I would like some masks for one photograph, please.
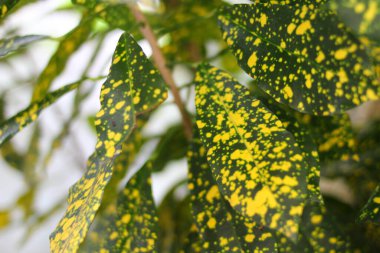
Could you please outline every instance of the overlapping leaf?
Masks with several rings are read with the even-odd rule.
[[[0,18],[2,18],[20,1],[18,0],[2,0],[0,4]]]
[[[63,87],[53,92],[49,93],[43,98],[32,103],[25,109],[18,113],[14,116],[5,121],[0,124],[0,146],[9,139],[11,138],[20,131],[26,126],[36,120],[41,111],[55,102],[60,97],[78,87],[79,83],[75,83]]]
[[[117,208],[117,217],[112,225],[108,228],[111,233],[109,233],[105,247],[101,252],[157,252],[158,224],[158,219],[153,199],[151,188],[151,180],[150,175],[152,171],[151,163],[147,162],[131,179],[120,194],[118,199]]]
[[[189,154],[189,187],[191,194],[191,202],[194,221],[203,241],[202,248],[207,252],[277,252],[277,244],[274,237],[266,228],[262,228],[258,225],[247,218],[237,215],[231,208],[220,193],[218,186],[214,179],[210,168],[207,161],[206,152],[199,140],[195,135]]]
[[[80,244],[83,240],[93,219],[100,205],[104,189],[111,177],[114,159],[120,154],[121,146],[130,134],[135,124],[135,118],[137,114],[150,110],[160,104],[167,96],[165,85],[161,77],[146,57],[137,43],[130,35],[122,34],[114,54],[111,68],[107,79],[102,88],[100,97],[101,109],[97,114],[97,118],[95,122],[98,139],[95,152],[89,159],[86,173],[70,190],[68,201],[69,205],[64,216],[50,238],[52,252],[76,252]]]
[[[86,40],[91,31],[91,26],[87,23],[90,21],[84,18],[78,26],[67,35],[64,38],[60,43],[56,51],[50,59],[47,65],[40,75],[36,83],[33,93],[32,100],[37,100],[45,96],[56,77],[60,75],[64,69],[70,57]]]
[[[360,221],[371,221],[376,223],[380,223],[380,185],[378,185],[374,192],[367,203],[361,211],[360,216]]]
[[[119,1],[113,1],[91,0],[71,0],[75,4],[82,5],[88,8],[91,13],[96,16],[101,18],[108,23],[111,28],[119,28],[125,30],[129,30],[134,23],[131,13],[127,4]]]
[[[232,207],[244,216],[254,219],[257,223],[278,230],[288,237],[295,239],[298,231],[298,223],[303,210],[304,202],[307,193],[306,186],[307,164],[294,138],[284,127],[281,121],[256,99],[251,96],[248,90],[238,83],[228,74],[210,66],[204,65],[199,68],[196,77],[196,102],[197,122],[203,143],[207,151],[208,160],[216,180],[224,196],[228,199]]]
[[[326,0],[300,0],[302,1],[296,0],[257,0],[252,0],[252,2],[261,3],[271,4],[290,5],[308,5],[311,7],[315,7],[322,4],[326,2]]]
[[[18,50],[18,49],[27,45],[34,42],[48,38],[47,36],[39,35],[28,35],[26,36],[18,36],[11,38],[3,40],[0,40],[0,57],[2,57],[13,51]]]
[[[327,2],[329,7],[336,12],[347,26],[348,26],[354,31],[356,35],[368,37],[370,39],[376,41],[380,44],[380,1],[376,0],[332,0]]]
[[[239,4],[220,9],[219,24],[223,32],[223,36],[235,55],[241,67],[249,74],[258,81],[258,85],[277,101],[287,104],[298,111],[321,115],[328,115],[340,113],[369,100],[377,99],[379,92],[379,84],[375,77],[374,69],[364,47],[358,40],[354,38],[338,17],[331,12],[323,8],[312,8],[307,6],[271,5],[258,4],[252,5]]]

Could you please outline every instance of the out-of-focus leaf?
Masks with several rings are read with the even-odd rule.
[[[176,253],[180,251],[182,247],[186,240],[187,236],[192,224],[192,219],[190,211],[190,200],[189,195],[182,199],[179,199],[175,194],[179,187],[183,187],[185,183],[181,182],[176,185],[168,192],[166,196],[161,203],[158,209],[158,221],[159,225],[158,244],[158,252],[165,252]]]
[[[365,36],[372,40],[376,41],[380,44],[380,2],[377,0],[330,0],[332,1],[327,1],[328,5],[332,10],[336,11],[345,24],[349,27],[354,31],[356,35],[361,36]]]
[[[33,93],[32,98],[33,102],[45,96],[54,80],[61,74],[65,67],[71,55],[84,43],[91,32],[91,26],[87,23],[91,21],[84,17],[78,26],[68,33],[59,44],[57,49],[50,59],[47,65],[40,75],[37,81]]]
[[[380,185],[378,185],[374,192],[366,204],[361,211],[359,219],[361,221],[371,221],[376,223],[380,223]]]
[[[285,128],[281,121],[262,104],[259,100],[252,97],[248,90],[241,85],[228,74],[210,66],[202,65],[196,75],[196,99],[197,125],[200,130],[202,140],[207,152],[208,160],[215,178],[222,193],[234,209],[247,218],[251,218],[257,223],[279,231],[291,239],[297,239],[298,227],[307,193],[307,164],[293,136]]]
[[[127,4],[128,3],[123,3],[115,1],[88,0],[71,0],[75,4],[82,5],[88,8],[91,13],[104,20],[112,28],[119,28],[128,31],[135,23],[131,13]]]
[[[352,127],[351,121],[347,113],[345,114],[328,117],[318,117],[302,114],[296,114],[297,119],[304,124],[308,125],[314,140],[318,147],[319,156],[322,162],[341,161],[359,161],[357,146],[356,136]]]
[[[18,0],[2,0],[0,4],[0,18],[2,18],[20,1]]]
[[[153,109],[166,99],[167,93],[165,85],[161,77],[146,57],[136,41],[129,35],[125,33],[121,37],[115,51],[110,72],[102,88],[100,98],[101,108],[95,121],[98,140],[96,146],[96,150],[89,159],[86,172],[82,177],[70,190],[68,200],[69,204],[66,213],[50,237],[51,247],[51,252],[76,252],[80,244],[84,239],[100,205],[104,190],[112,175],[114,160],[120,154],[122,145],[129,136],[135,125],[136,115]]]
[[[10,213],[7,209],[6,211],[0,211],[0,229],[1,229],[8,226],[11,220],[10,217]]]
[[[202,242],[201,240],[196,226],[194,223],[191,227],[186,239],[182,248],[179,252],[182,253],[200,253],[205,251],[202,251]]]
[[[306,5],[300,6],[255,4],[251,5],[238,4],[220,9],[219,24],[223,32],[223,37],[234,53],[241,67],[257,81],[260,88],[272,96],[276,101],[287,104],[298,111],[319,115],[329,115],[341,113],[367,101],[378,99],[380,85],[375,77],[375,71],[363,45],[355,38],[334,13],[323,8],[310,8]]]
[[[210,168],[207,162],[206,149],[202,147],[196,133],[189,154],[189,188],[191,192],[191,203],[193,218],[199,232],[204,243],[202,245],[205,252],[213,252],[217,253],[222,252],[277,252],[277,243],[271,233],[265,228],[261,228],[257,223],[252,221],[245,217],[236,215],[223,197],[220,192],[217,184],[214,179]]]
[[[160,140],[156,147],[154,152],[151,157],[151,160],[153,164],[153,171],[157,172],[162,170],[168,162],[179,159],[185,157],[187,148],[187,141],[184,134],[182,125],[178,125],[171,127],[167,130],[165,134]]]
[[[60,97],[78,87],[79,83],[72,83],[74,84],[67,85],[53,92],[49,93],[43,98],[32,103],[25,109],[18,113],[14,116],[0,124],[0,146],[6,141],[11,138],[20,131],[26,126],[36,120],[41,111],[55,102]]]
[[[13,51],[15,51],[32,43],[38,41],[48,38],[47,36],[39,35],[29,35],[25,36],[17,36],[9,39],[1,40],[0,41],[0,57],[4,56]]]
[[[151,180],[150,176],[152,171],[151,163],[148,162],[133,176],[119,196],[117,204],[117,217],[114,224],[109,228],[112,232],[108,236],[106,245],[102,252],[157,252],[158,224],[158,219],[156,209],[153,198],[151,188]]]
[[[162,49],[168,60],[172,62],[195,62],[201,60],[206,56],[206,43],[211,40],[215,40],[219,38],[219,36],[215,19],[209,16],[214,12],[217,7],[222,5],[224,1],[214,0],[203,1],[183,0],[164,0],[162,2],[165,7],[166,11],[159,15],[153,15],[149,18],[154,28],[157,27],[162,34],[167,34],[169,41]],[[193,35],[197,33],[197,37]]]

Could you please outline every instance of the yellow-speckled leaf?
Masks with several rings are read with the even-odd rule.
[[[102,87],[100,98],[101,108],[97,114],[97,118],[95,122],[98,139],[95,152],[89,159],[86,172],[83,176],[70,190],[68,199],[69,205],[64,216],[50,237],[51,252],[76,252],[80,244],[84,239],[100,205],[105,187],[112,176],[114,159],[120,154],[122,145],[130,134],[135,124],[136,115],[152,109],[164,101],[167,96],[166,87],[161,77],[146,57],[136,41],[129,34],[122,34],[114,54],[109,75]]]
[[[20,1],[18,0],[2,0],[0,4],[0,18],[3,18],[9,11],[11,9]]]
[[[326,2],[326,0],[251,0],[251,2],[262,3],[268,4],[272,4],[277,5],[275,4],[286,5],[309,5],[315,7]]]
[[[196,99],[197,125],[200,130],[201,136],[213,174],[224,196],[228,199],[232,207],[244,216],[252,219],[259,224],[278,230],[288,237],[293,239],[297,237],[299,223],[307,193],[306,185],[307,165],[301,151],[295,141],[293,136],[287,131],[281,121],[256,99],[250,95],[249,91],[241,85],[225,72],[203,64],[198,70],[196,77]]]
[[[43,98],[35,102],[31,103],[28,107],[9,119],[5,121],[0,124],[0,146],[6,141],[11,138],[20,131],[26,126],[36,120],[41,111],[55,102],[59,98],[68,92],[78,87],[79,83],[75,83],[63,87],[53,92],[49,93]]]
[[[113,1],[91,0],[71,0],[75,4],[82,5],[88,8],[90,12],[106,21],[110,27],[115,28],[119,28],[124,30],[128,30],[135,23],[128,6],[127,2]]]
[[[76,28],[66,35],[60,43],[56,51],[52,56],[36,82],[36,85],[33,92],[32,100],[34,101],[39,99],[45,96],[56,77],[60,75],[64,69],[70,57],[86,40],[91,31],[91,26],[85,17],[81,22]]]
[[[239,4],[220,9],[219,24],[223,32],[223,37],[235,55],[241,67],[250,75],[257,80],[260,87],[277,101],[286,104],[299,111],[319,115],[328,115],[340,113],[369,100],[378,99],[379,87],[372,63],[366,52],[365,47],[355,38],[334,13],[323,8],[313,8],[309,6],[272,5],[258,4],[250,5]]]
[[[202,248],[202,242],[201,240],[196,226],[194,223],[191,227],[187,237],[182,248],[179,252],[182,253],[198,253],[205,252]]]
[[[39,35],[27,35],[25,36],[18,36],[11,38],[3,40],[0,40],[0,57],[2,57],[13,51],[18,50],[18,49],[26,46],[31,43],[48,38],[47,36]]]
[[[332,1],[327,1],[328,5],[332,10],[336,11],[345,24],[353,30],[355,34],[361,36],[365,36],[372,40],[376,41],[380,43],[380,0],[330,0]]]
[[[112,177],[105,189],[102,202],[95,219],[85,240],[82,244],[79,252],[99,252],[104,249],[107,241],[108,233],[112,233],[110,227],[117,216],[116,207],[119,190],[119,186],[135,157],[143,144],[143,140],[141,134],[142,127],[145,125],[146,121],[142,116],[137,117],[136,127],[127,141],[122,144],[122,151],[115,161]]]
[[[123,252],[127,253],[132,252],[157,252],[158,224],[158,219],[156,209],[153,198],[151,188],[151,177],[150,177],[152,170],[151,163],[147,162],[131,179],[120,194],[118,198],[117,209],[117,217],[108,229],[113,233],[108,233],[107,242],[104,249],[100,252]]]
[[[352,124],[348,114],[345,113],[341,115],[325,117],[318,117],[302,114],[295,114],[297,118],[300,122],[308,127],[317,146],[320,159],[322,163],[359,161],[356,136],[352,127]]]
[[[202,247],[206,252],[212,252],[216,253],[223,252],[229,253],[230,252],[268,252],[273,253],[277,252],[277,244],[274,238],[267,228],[263,228],[247,218],[239,215],[235,213],[220,193],[218,186],[214,179],[210,168],[207,161],[206,152],[196,134],[194,137],[189,154],[189,182],[188,186],[191,194],[191,204],[194,221],[203,240]]]
[[[379,224],[380,222],[380,185],[378,185],[374,192],[366,204],[361,211],[359,219],[361,220],[359,221],[371,221]]]

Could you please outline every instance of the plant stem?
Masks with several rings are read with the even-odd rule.
[[[164,80],[168,85],[172,93],[176,104],[181,114],[182,118],[185,135],[189,141],[192,137],[192,125],[191,120],[186,110],[183,102],[180,96],[179,91],[175,83],[171,72],[166,64],[166,60],[159,46],[158,47],[157,39],[143,13],[139,9],[137,5],[130,5],[131,10],[136,20],[140,25],[140,30],[143,35],[150,45],[152,49],[152,56],[154,61]]]

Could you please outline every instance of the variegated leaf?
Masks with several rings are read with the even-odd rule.
[[[0,124],[0,146],[9,139],[11,138],[29,124],[35,121],[39,115],[41,111],[55,102],[60,97],[78,87],[79,83],[75,83],[70,85],[65,86],[53,92],[49,93],[43,98],[32,103],[25,109],[18,113],[14,116],[5,121]]]
[[[196,75],[196,99],[197,125],[200,130],[201,136],[213,174],[222,192],[233,208],[246,217],[254,219],[257,223],[279,231],[289,238],[296,239],[298,231],[298,226],[307,193],[306,185],[307,165],[300,149],[294,138],[285,128],[282,122],[263,105],[259,100],[252,97],[248,90],[241,85],[226,73],[210,66],[202,65]]]
[[[64,216],[50,237],[51,252],[76,252],[80,244],[83,240],[91,224],[100,205],[105,187],[112,176],[114,159],[120,154],[121,146],[129,136],[135,124],[135,115],[148,111],[162,103],[167,97],[166,87],[161,77],[147,58],[135,40],[129,34],[122,34],[114,54],[109,75],[102,87],[100,98],[101,108],[97,114],[97,118],[95,122],[98,139],[95,152],[89,159],[86,172],[83,176],[70,190],[68,199],[69,205]]]
[[[375,76],[375,71],[363,45],[355,38],[334,13],[323,8],[312,8],[306,5],[301,6],[256,4],[252,5],[239,4],[220,9],[219,24],[223,32],[223,37],[235,55],[241,67],[258,82],[259,86],[277,101],[286,104],[299,111],[317,115],[329,115],[341,113],[369,100],[375,100],[379,98],[379,83]]]

